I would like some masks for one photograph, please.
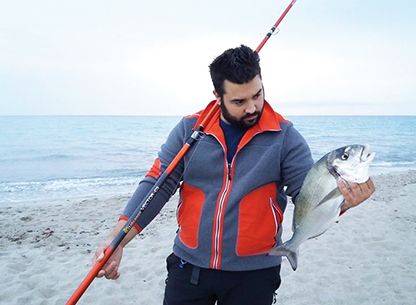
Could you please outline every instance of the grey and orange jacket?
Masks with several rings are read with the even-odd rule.
[[[180,193],[177,211],[178,230],[174,243],[173,252],[186,261],[199,267],[232,271],[254,270],[276,266],[281,263],[281,258],[267,253],[280,242],[282,218],[286,205],[286,195],[296,198],[307,173],[313,164],[310,150],[304,139],[294,128],[293,124],[274,111],[269,104],[265,101],[263,112],[258,123],[247,130],[240,142],[231,164],[227,162],[227,149],[224,135],[219,123],[219,115],[205,127],[205,134],[190,150],[161,188],[135,225],[139,232],[155,217],[163,206],[176,191],[179,185]],[[120,218],[127,219],[144,198],[155,182],[190,136],[194,127],[198,126],[201,119],[210,108],[214,106],[214,100],[202,111],[190,116],[184,117],[174,128],[163,145],[151,169],[140,183]]]

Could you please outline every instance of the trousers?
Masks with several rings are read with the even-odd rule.
[[[184,261],[173,253],[166,259],[168,273],[166,284],[163,305],[170,305],[268,305],[272,304],[274,298],[275,292],[279,287],[281,282],[280,273],[280,265],[275,267],[257,270],[245,271],[226,271],[201,268],[192,265]]]

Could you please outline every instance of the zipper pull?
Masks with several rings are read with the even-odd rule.
[[[232,164],[228,163],[228,180],[231,180],[231,165]]]

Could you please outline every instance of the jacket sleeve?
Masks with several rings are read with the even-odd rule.
[[[305,140],[295,128],[290,124],[286,133],[282,150],[282,159],[281,164],[283,184],[287,187],[286,194],[292,197],[292,201],[296,204],[296,199],[305,178],[308,172],[313,165],[313,161],[309,147]]]
[[[186,140],[186,133],[184,119],[182,119],[174,128],[170,133],[166,141],[161,147],[161,149],[151,168],[145,176],[143,180],[141,180],[136,190],[126,206],[119,219],[128,219],[133,213],[135,209],[143,204],[143,201],[152,188],[156,181],[167,167],[182,147]],[[142,214],[136,223],[135,226],[139,232],[145,228],[155,217],[170,198],[176,191],[181,180],[184,166],[183,165],[183,161],[181,161],[172,173],[165,181],[157,193]]]

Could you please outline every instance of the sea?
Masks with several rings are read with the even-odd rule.
[[[157,116],[0,116],[0,205],[27,202],[49,202],[68,199],[124,195],[132,193],[148,170],[169,132],[181,117]],[[288,116],[309,144],[315,161],[331,150],[350,144],[369,144],[376,156],[370,169],[370,174],[374,175],[387,172],[416,169],[416,116]]]

